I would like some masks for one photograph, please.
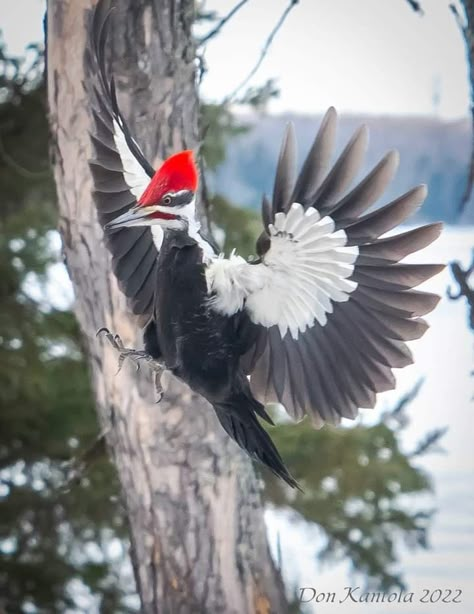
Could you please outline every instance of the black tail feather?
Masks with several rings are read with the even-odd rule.
[[[224,403],[214,404],[214,408],[221,424],[229,436],[253,459],[258,461],[267,467],[276,475],[285,481],[290,487],[301,489],[296,481],[290,474],[273,442],[256,417],[255,412],[264,417],[268,416],[261,405],[257,401],[239,395],[236,399]]]

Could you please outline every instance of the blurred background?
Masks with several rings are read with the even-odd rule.
[[[445,221],[446,229],[438,242],[423,252],[422,261],[459,262],[461,271],[469,269],[474,241],[474,199],[463,202],[471,152],[469,69],[460,24],[464,7],[444,0],[354,0],[246,1],[210,0],[198,6],[197,26],[203,147],[215,234],[225,249],[238,245],[241,254],[251,254],[260,223],[258,213],[262,191],[270,192],[279,144],[286,122],[294,121],[303,159],[326,108],[332,104],[340,111],[339,149],[362,121],[370,125],[371,137],[366,169],[389,149],[398,148],[402,158],[399,172],[387,199],[421,182],[428,183],[429,196],[416,221]],[[61,256],[53,180],[48,160],[48,130],[44,79],[43,0],[1,0],[0,37],[0,613],[136,612],[139,606],[129,562],[126,521],[113,468],[100,459],[75,483],[67,483],[68,461],[94,442],[98,429],[80,335],[72,312],[74,297]],[[432,329],[412,346],[417,364],[397,374],[398,390],[380,395],[376,410],[365,410],[357,423],[345,422],[343,428],[314,431],[306,424],[278,426],[271,432],[288,465],[312,487],[305,498],[292,498],[271,476],[263,475],[267,525],[272,548],[297,612],[360,612],[367,604],[298,604],[300,586],[343,595],[347,585],[383,590],[462,589],[461,604],[395,604],[398,613],[474,612],[474,521],[472,428],[472,334],[466,298],[454,301],[460,287],[448,269],[425,286],[444,298],[428,319]],[[221,18],[237,6],[234,16],[213,34]],[[373,612],[385,612],[386,606],[371,606]]]

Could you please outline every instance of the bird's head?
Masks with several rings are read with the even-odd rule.
[[[155,173],[147,187],[139,199],[136,206],[117,218],[108,223],[104,228],[111,230],[123,227],[151,225],[159,225],[164,228],[181,229],[194,222],[195,216],[195,199],[198,182],[198,173],[192,150],[186,150],[173,155],[167,159]]]

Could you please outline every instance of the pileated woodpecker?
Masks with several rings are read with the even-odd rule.
[[[430,244],[440,234],[441,224],[432,224],[380,239],[419,208],[426,196],[426,188],[419,185],[385,206],[368,211],[390,182],[398,163],[397,152],[390,152],[355,187],[349,188],[362,162],[367,139],[366,127],[359,129],[331,167],[337,113],[332,107],[326,114],[299,176],[295,178],[295,138],[291,124],[286,131],[278,163],[272,199],[262,198],[263,230],[256,244],[257,258],[249,262],[234,254],[225,259],[202,233],[195,209],[199,174],[191,151],[182,151],[168,158],[155,172],[132,137],[118,106],[114,81],[107,76],[104,56],[110,1],[99,2],[93,14],[86,57],[95,133],[91,136],[96,158],[89,162],[95,185],[94,196],[116,277],[135,314],[146,316],[143,351],[126,350],[118,338],[106,332],[123,357],[144,358],[158,371],[168,369],[211,403],[223,428],[253,458],[261,462],[292,486],[297,486],[258,417],[271,422],[264,403],[279,401],[296,420],[308,415],[315,427],[339,423],[342,417],[355,418],[360,407],[374,407],[377,392],[395,388],[393,369],[412,363],[412,356],[404,341],[421,337],[428,325],[419,317],[433,310],[440,297],[412,289],[443,269],[443,264],[399,264],[404,257]]]

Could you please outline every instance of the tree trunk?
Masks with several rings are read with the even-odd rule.
[[[96,340],[95,331],[104,325],[120,335],[128,347],[142,344],[137,323],[127,311],[126,304],[114,279],[91,197],[91,181],[87,161],[91,154],[88,132],[92,127],[84,85],[84,47],[86,39],[86,12],[92,0],[48,0],[48,79],[53,161],[58,194],[60,226],[67,266],[75,289],[75,309],[85,340],[95,389],[99,421],[107,433],[107,444],[119,475],[130,525],[132,560],[144,614],[158,613],[223,612],[228,613],[283,612],[287,609],[281,580],[268,549],[258,482],[249,461],[221,430],[209,405],[175,379],[161,404],[155,406],[150,375],[126,366],[116,377],[117,355],[108,345]],[[191,34],[194,0],[121,0],[114,14],[110,41],[121,106],[135,135],[151,161],[184,148],[195,148],[198,141],[197,123],[198,103],[195,75],[195,49]]]

